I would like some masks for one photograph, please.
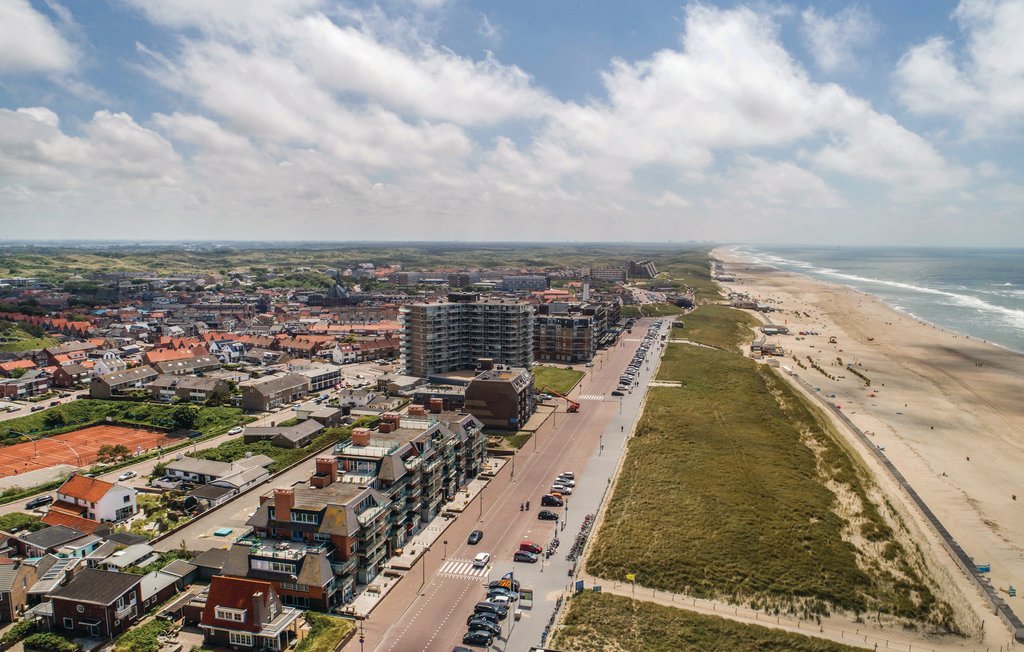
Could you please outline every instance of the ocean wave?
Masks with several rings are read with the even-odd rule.
[[[830,268],[820,267],[801,261],[795,261],[776,256],[770,256],[785,265],[798,268],[802,271],[810,272],[855,283],[878,285],[915,293],[942,297],[948,300],[947,305],[971,309],[998,316],[1006,323],[1016,328],[1024,328],[1024,310],[1012,308],[988,302],[976,296],[904,282],[869,277],[843,272]],[[1024,296],[1024,292],[1015,291],[1019,296]]]

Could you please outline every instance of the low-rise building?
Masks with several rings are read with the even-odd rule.
[[[300,448],[308,445],[325,429],[322,424],[312,419],[308,419],[292,426],[280,427],[246,427],[243,432],[243,439],[245,443],[253,443],[258,441],[269,440],[274,446],[282,448]]]
[[[86,568],[79,571],[67,584],[52,591],[48,594],[53,606],[53,624],[57,628],[87,636],[110,639],[129,629],[141,616],[141,588],[142,576]]]
[[[213,377],[181,376],[170,374],[162,374],[147,386],[155,400],[170,401],[175,398],[195,403],[204,403],[218,396],[225,397],[229,394],[230,388],[227,382],[220,378]]]
[[[216,486],[225,486],[243,491],[264,481],[270,476],[266,468],[274,461],[266,455],[255,455],[240,459],[230,463],[183,456],[167,463],[164,472],[165,476],[196,484],[210,484]]]
[[[291,373],[281,376],[272,376],[243,382],[239,386],[242,393],[242,408],[249,411],[268,411],[296,401],[308,394],[310,390],[309,379],[299,374]]]
[[[153,367],[160,373],[178,375],[190,375],[215,370],[220,368],[220,362],[215,356],[209,355],[200,355],[191,357],[154,363]]]
[[[200,623],[208,645],[255,650],[286,650],[297,635],[300,614],[298,610],[283,605],[272,584],[265,581],[217,576],[212,579],[205,601]]]
[[[516,430],[523,427],[535,411],[533,376],[528,369],[521,368],[495,369],[484,371],[473,379],[466,388],[465,403],[465,410],[475,416],[486,426],[495,428]]]
[[[155,380],[159,374],[156,370],[149,366],[145,365],[134,368],[94,377],[90,385],[90,398],[105,399],[126,395],[135,390],[145,389],[147,385]]]
[[[337,385],[342,381],[342,377],[341,368],[334,365],[316,364],[307,366],[293,368],[292,373],[303,376],[309,380],[309,392],[316,392],[332,388]]]
[[[36,583],[38,569],[36,564],[7,558],[0,558],[0,622],[5,623],[13,622],[19,618],[24,611],[28,603],[28,587]]]
[[[112,483],[78,474],[74,474],[63,483],[56,493],[56,500],[49,509],[60,511],[99,522],[119,522],[137,513],[136,492],[134,488]]]

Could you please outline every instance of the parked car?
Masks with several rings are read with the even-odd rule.
[[[611,393],[612,396],[620,396],[618,397],[624,396],[624,392],[619,390],[613,390]]]
[[[486,631],[496,637],[501,635],[502,629],[500,625],[484,618],[474,618],[468,623],[469,631]]]
[[[45,407],[41,405],[35,405],[30,408],[30,412],[36,412],[45,409]]]
[[[474,620],[485,619],[493,623],[498,624],[500,623],[500,618],[494,613],[487,611],[482,611],[471,614],[467,619],[467,626],[471,624]]]
[[[58,400],[53,400],[55,401],[51,401],[49,404],[51,407],[56,406],[60,404],[60,401]]]
[[[511,580],[511,587],[514,592],[518,593],[520,589],[520,584],[519,580]],[[488,585],[488,589],[497,587],[501,586],[502,580],[493,580]]]
[[[125,481],[136,477],[136,472],[128,470],[119,475],[118,478],[119,481]]]
[[[474,557],[473,564],[474,567],[485,567],[489,563],[490,559],[490,554],[485,552],[481,552]]]
[[[518,597],[516,593],[509,589],[502,587],[495,587],[493,588],[489,588],[487,592],[487,597],[488,601],[492,601],[496,598],[506,598],[510,601],[515,601]]]
[[[512,600],[513,601],[511,596],[497,595],[487,597],[487,601],[503,606],[507,608],[511,605]]]
[[[472,645],[490,647],[493,641],[493,637],[487,632],[483,630],[469,631],[464,636],[462,642],[467,645]]]
[[[475,613],[487,612],[495,614],[499,620],[503,620],[506,618],[508,611],[507,607],[491,602],[477,602],[474,608]]]
[[[47,505],[53,502],[53,496],[49,495],[43,495],[32,499],[25,504],[25,508],[30,510],[35,509],[42,506]]]
[[[541,506],[549,506],[560,507],[564,505],[564,501],[560,498],[549,494],[542,496],[541,501]]]
[[[467,541],[468,545],[474,545],[478,544],[481,540],[483,536],[483,532],[480,530],[473,530],[469,535]]]
[[[519,550],[521,551],[525,551],[536,554],[539,554],[543,552],[543,547],[532,542],[528,541],[525,541],[520,543]]]
[[[558,515],[550,510],[540,510],[537,516],[539,520],[558,520]]]
[[[521,550],[514,553],[513,557],[513,561],[517,562],[536,563],[539,559],[539,555],[528,551]]]
[[[239,434],[243,432],[243,428],[241,426],[237,426],[232,428],[226,433],[229,435],[234,435]]]
[[[572,488],[566,485],[557,484],[552,486],[551,493],[553,495],[559,495],[563,496],[572,494]]]

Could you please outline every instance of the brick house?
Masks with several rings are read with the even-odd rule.
[[[85,568],[75,574],[71,581],[48,594],[53,606],[53,625],[60,629],[82,633],[92,637],[113,638],[131,627],[140,617],[142,600],[140,584],[143,580],[143,576]]]
[[[264,581],[220,576],[216,576],[212,579],[199,626],[204,630],[207,645],[254,649],[284,650],[296,636],[298,630],[300,610],[283,606],[272,584]]]
[[[38,572],[37,565],[7,558],[0,558],[0,622],[14,622],[26,608],[28,587],[32,586],[37,580]]]

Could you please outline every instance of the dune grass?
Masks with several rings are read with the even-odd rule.
[[[568,652],[604,652],[608,650],[631,650],[649,652],[851,652],[858,649],[832,642],[754,625],[743,624],[712,616],[708,616],[681,609],[610,594],[587,591],[578,594],[570,600],[564,623],[556,629],[550,647]]]
[[[876,610],[905,618],[952,626],[948,605],[937,602],[898,543],[889,540],[891,531],[867,496],[854,464],[798,396],[773,371],[739,355],[688,345],[672,345],[659,377],[680,382],[682,386],[652,388],[635,438],[631,440],[618,482],[586,568],[596,576],[622,580],[626,573],[635,573],[639,584],[669,591],[755,604],[808,617],[838,608],[859,613]],[[886,560],[858,559],[865,553],[850,542],[855,536],[886,545]],[[856,525],[837,514],[837,497],[829,487],[836,487],[855,508]]]
[[[677,320],[684,322],[685,328],[673,328],[672,337],[685,339],[730,351],[736,351],[742,343],[749,342],[754,335],[752,331],[760,322],[749,313],[719,304],[705,304]]]

